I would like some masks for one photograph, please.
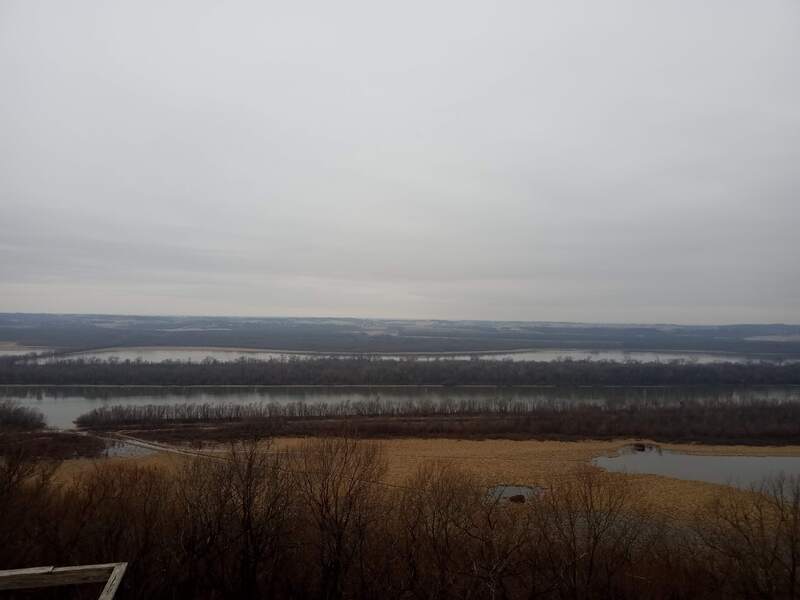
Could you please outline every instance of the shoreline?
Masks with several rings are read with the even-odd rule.
[[[521,354],[567,353],[580,352],[588,355],[615,352],[626,354],[635,354],[639,353],[673,355],[683,354],[734,357],[751,360],[766,359],[777,359],[787,355],[778,353],[760,353],[750,354],[723,350],[645,349],[601,348],[527,348],[451,351],[334,351],[312,350],[294,350],[229,346],[111,346],[63,352],[59,357],[71,357],[92,353],[106,353],[126,351],[137,352],[155,352],[159,351],[174,352],[184,351],[199,352],[219,352],[265,354],[273,354],[291,356],[350,357],[397,357],[401,358],[448,357],[472,357]],[[800,360],[800,356],[790,356],[786,360]]]
[[[334,389],[338,390],[355,389],[361,390],[380,389],[396,389],[400,390],[415,389],[448,389],[493,390],[602,389],[632,389],[653,390],[719,388],[800,388],[800,384],[683,384],[661,385],[567,385],[545,384],[505,385],[475,384],[450,385],[444,384],[224,384],[107,384],[46,384],[27,383],[23,384],[0,384],[0,390],[11,388],[78,388],[141,389],[299,389]]]
[[[634,442],[645,441],[637,438],[622,438],[615,440],[585,440],[575,441],[537,440],[418,438],[409,437],[372,441],[382,446],[388,458],[387,483],[402,484],[423,463],[431,461],[459,464],[487,486],[505,484],[536,486],[546,482],[573,477],[576,469],[590,468],[611,481],[624,481],[631,485],[633,493],[647,510],[688,520],[692,519],[698,510],[716,497],[720,492],[737,490],[724,485],[691,479],[676,478],[653,474],[611,472],[592,464],[593,459],[615,453],[624,446]],[[92,459],[80,458],[61,462],[57,475],[60,481],[69,482],[71,478],[97,466],[98,461],[146,466],[175,470],[193,458],[163,450],[143,456]],[[719,456],[735,456],[744,449],[749,456],[800,456],[800,445],[779,447],[719,446],[712,445],[700,450],[704,454]],[[273,438],[274,450],[291,452],[299,449],[308,438],[280,435]],[[688,453],[698,450],[690,444],[661,444],[662,448]]]

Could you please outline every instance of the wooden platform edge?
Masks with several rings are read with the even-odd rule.
[[[127,567],[127,563],[117,563],[108,578],[105,586],[102,592],[98,598],[98,600],[113,600],[116,592],[121,582],[123,576]]]
[[[118,588],[127,567],[127,563],[114,563],[60,567],[48,566],[9,570],[0,570],[0,590],[26,589],[95,583],[106,583],[98,600],[112,600]]]

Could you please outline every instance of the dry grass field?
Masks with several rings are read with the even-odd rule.
[[[569,477],[577,469],[591,466],[591,458],[611,454],[634,440],[569,442],[545,441],[422,439],[395,439],[373,442],[383,446],[388,463],[387,482],[400,485],[425,461],[443,461],[457,464],[479,477],[486,485],[505,484],[535,485],[544,483],[553,478]],[[650,510],[665,513],[678,518],[688,517],[709,501],[721,490],[722,486],[702,482],[688,481],[652,475],[633,475],[606,473],[605,477],[627,479],[641,503]],[[733,455],[800,455],[800,446],[765,447],[662,444],[664,449],[700,454]],[[137,464],[169,469],[177,468],[191,458],[165,452],[159,452],[144,457],[99,459],[103,461],[133,462]],[[61,465],[58,475],[61,481],[67,482],[75,475],[92,467],[99,461],[83,459],[66,461]],[[303,442],[304,438],[277,438],[274,444],[278,449],[290,451],[298,449]]]

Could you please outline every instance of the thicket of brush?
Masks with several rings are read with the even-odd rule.
[[[183,427],[178,438],[228,439],[245,436],[254,430],[281,435],[314,435],[336,433],[345,421],[363,437],[398,436],[431,436],[595,439],[633,437],[667,441],[696,441],[722,443],[793,443],[800,438],[800,404],[792,402],[774,403],[751,401],[742,403],[686,402],[682,404],[637,402],[610,405],[518,399],[443,399],[439,401],[423,398],[386,402],[377,399],[354,402],[218,404],[201,403],[101,406],[79,417],[76,422],[79,426],[94,429],[163,428],[180,425],[218,425],[212,430],[205,427],[199,432]],[[161,439],[174,439],[175,432],[165,432]]]
[[[22,406],[11,400],[0,400],[0,430],[10,431],[31,430],[42,429],[45,425],[44,415],[37,409]]]
[[[436,463],[424,465],[401,486],[385,485],[385,462],[379,445],[340,437],[312,440],[292,455],[263,452],[264,445],[244,444],[219,461],[199,458],[175,470],[106,463],[63,486],[54,482],[52,465],[30,462],[12,453],[0,462],[0,568],[127,561],[130,565],[118,595],[119,599],[238,598],[336,599],[601,598],[794,598],[800,588],[800,484],[786,479],[771,483],[759,494],[726,491],[691,524],[672,522],[647,510],[618,476],[607,476],[588,470],[551,480],[536,499],[520,506],[489,499],[484,485],[456,467]],[[62,588],[54,597],[96,598],[98,591],[90,586],[70,592]]]
[[[50,385],[411,385],[645,385],[800,384],[800,363],[724,363],[700,364],[686,361],[656,362],[620,362],[587,360],[533,361],[462,360],[450,359],[432,360],[330,357],[259,360],[243,358],[233,362],[202,361],[197,363],[174,361],[160,362],[78,359],[39,364],[27,358],[0,357],[0,385],[19,384]]]
[[[23,431],[10,431],[0,429],[0,456],[13,452],[19,451],[32,458],[46,460],[62,460],[80,458],[94,458],[102,456],[106,448],[106,443],[97,437],[74,432],[49,430]]]

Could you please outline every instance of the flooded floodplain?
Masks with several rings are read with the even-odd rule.
[[[160,362],[171,360],[199,362],[210,360],[225,362],[238,360],[242,358],[257,360],[314,358],[336,356],[346,357],[357,356],[367,356],[383,359],[412,359],[423,360],[480,358],[486,360],[533,361],[575,360],[661,362],[667,362],[676,360],[706,364],[721,362],[732,362],[743,363],[764,361],[787,362],[798,359],[785,359],[779,356],[669,351],[643,351],[563,349],[522,350],[510,352],[419,353],[383,353],[360,355],[349,353],[319,353],[264,349],[197,347],[118,347],[61,354],[47,360],[99,359],[104,360]]]
[[[800,456],[766,456],[690,454],[663,449],[654,445],[635,444],[621,449],[616,455],[594,458],[593,464],[609,471],[633,474],[647,474],[747,488],[756,487],[766,478],[773,478],[781,476],[794,477],[800,476]]]
[[[150,405],[205,404],[249,405],[256,404],[325,403],[329,405],[344,404],[355,406],[376,403],[420,407],[443,406],[500,407],[513,405],[541,407],[566,407],[582,404],[611,408],[634,406],[678,406],[689,403],[704,403],[714,405],[745,404],[755,402],[771,404],[800,403],[800,386],[706,386],[631,387],[516,387],[506,388],[490,387],[418,387],[414,386],[382,387],[166,387],[136,386],[124,387],[102,386],[0,386],[0,399],[7,399],[42,412],[49,427],[72,428],[77,417],[99,407],[117,405],[142,406]]]

